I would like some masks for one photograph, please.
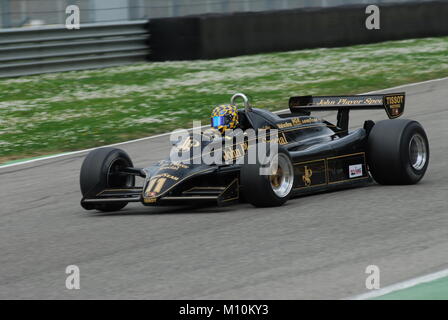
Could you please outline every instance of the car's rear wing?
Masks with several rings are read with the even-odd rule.
[[[391,94],[361,95],[343,96],[294,96],[289,99],[289,107],[292,113],[335,110],[337,111],[346,110],[357,110],[380,109],[384,109],[390,119],[396,118],[402,115],[404,111],[405,99],[405,93],[393,93]]]

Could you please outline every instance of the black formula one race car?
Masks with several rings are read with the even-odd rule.
[[[122,209],[130,202],[138,202],[149,206],[207,202],[220,205],[241,201],[246,201],[257,207],[280,206],[291,197],[306,194],[365,185],[374,179],[378,184],[391,185],[414,184],[421,180],[427,169],[429,161],[429,150],[428,139],[422,126],[416,121],[397,118],[403,114],[405,101],[405,92],[382,95],[329,96],[298,96],[289,98],[290,113],[279,115],[268,111],[251,107],[245,94],[237,94],[232,97],[231,105],[235,106],[235,99],[243,98],[245,107],[237,110],[241,130],[277,129],[278,155],[275,169],[269,174],[260,176],[260,168],[272,166],[271,162],[258,159],[252,164],[237,160],[246,157],[249,149],[247,138],[222,148],[222,156],[226,161],[220,164],[188,163],[167,159],[145,168],[135,168],[127,153],[119,149],[108,147],[92,150],[84,160],[80,174],[80,183],[82,194],[81,206],[88,210],[113,211]],[[364,110],[368,109],[384,109],[390,119],[376,122],[366,120],[362,128],[349,130],[349,110]],[[204,140],[205,133],[189,133],[188,139],[180,141],[173,147],[178,150],[199,149],[203,151],[211,141],[209,136]],[[337,110],[337,123],[333,124],[311,115],[313,111]],[[136,177],[143,180],[139,187],[135,185]]]

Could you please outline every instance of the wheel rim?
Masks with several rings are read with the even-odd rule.
[[[292,188],[294,176],[293,175],[293,168],[289,158],[285,155],[279,152],[278,157],[278,161],[271,164],[271,171],[272,173],[269,178],[270,178],[271,187],[274,192],[278,197],[283,198],[289,194]]]
[[[411,139],[409,145],[409,157],[411,165],[415,170],[421,170],[425,165],[427,161],[427,150],[425,141],[423,137],[419,134],[415,134]]]
[[[107,183],[108,187],[112,188],[123,187],[132,187],[133,181],[132,176],[130,175],[124,175],[120,174],[120,169],[129,166],[129,165],[125,159],[119,158],[113,161],[110,165],[108,171],[107,179]]]

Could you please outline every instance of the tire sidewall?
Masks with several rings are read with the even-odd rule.
[[[422,179],[427,169],[429,162],[429,145],[427,137],[425,132],[419,123],[415,122],[410,122],[403,132],[400,143],[400,160],[401,164],[405,170],[405,174],[403,179],[409,180],[408,183],[416,183]],[[420,170],[414,169],[411,163],[409,151],[409,147],[412,137],[416,134],[422,136],[425,144],[427,156],[425,165]]]
[[[81,191],[84,197],[97,195],[101,191],[109,187],[109,171],[111,166],[115,161],[120,160],[126,163],[128,167],[133,167],[133,163],[127,153],[122,150],[113,148],[102,148],[91,151],[85,159],[81,168],[80,181]],[[132,187],[135,183],[135,177],[131,176],[130,185]]]
[[[260,175],[260,169],[265,169],[269,168],[273,160],[273,155],[268,155],[268,162],[265,155],[264,161],[260,161],[257,156],[257,164],[245,164],[242,169],[241,176],[241,182],[245,191],[244,194],[245,200],[256,206],[266,207],[273,206],[279,206],[285,203],[290,197],[292,193],[293,186],[286,196],[280,197],[275,193],[272,187],[269,175]],[[278,147],[278,154],[282,153],[286,156],[291,165],[293,172],[293,179],[292,184],[294,184],[294,168],[289,153],[284,148]]]
[[[377,123],[373,128],[368,137],[367,153],[369,170],[375,180],[379,183],[385,185],[396,185],[415,184],[423,178],[429,164],[429,144],[426,133],[421,124],[416,121],[404,119],[398,119],[396,120],[384,120]],[[417,170],[412,167],[409,151],[409,146],[412,138],[416,133],[422,137],[426,147],[426,162],[422,169]]]

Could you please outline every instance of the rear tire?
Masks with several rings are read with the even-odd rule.
[[[399,119],[395,120],[386,120],[376,123],[369,135],[368,142],[368,159],[369,169],[373,177],[378,183],[386,185],[401,185],[414,184],[420,181],[425,174],[429,163],[429,143],[425,132],[421,124],[415,121],[404,119]]]
[[[103,190],[109,188],[129,188],[135,186],[135,177],[131,175],[125,176],[112,175],[116,171],[121,167],[133,167],[133,163],[127,153],[120,149],[108,147],[93,150],[86,157],[82,165],[80,175],[80,186],[83,197],[94,197]],[[117,211],[125,207],[129,202],[117,202],[119,203],[89,204],[81,204],[86,210],[94,209],[106,212]]]
[[[278,169],[277,174],[267,175],[260,175],[260,169],[262,168],[266,169],[270,167],[272,168],[276,165],[270,160],[267,165],[261,165],[259,161],[255,164],[244,164],[241,169],[240,178],[243,189],[243,195],[246,201],[257,207],[270,207],[281,206],[290,198],[294,181],[294,169],[288,152],[284,149],[279,147],[278,152]]]

